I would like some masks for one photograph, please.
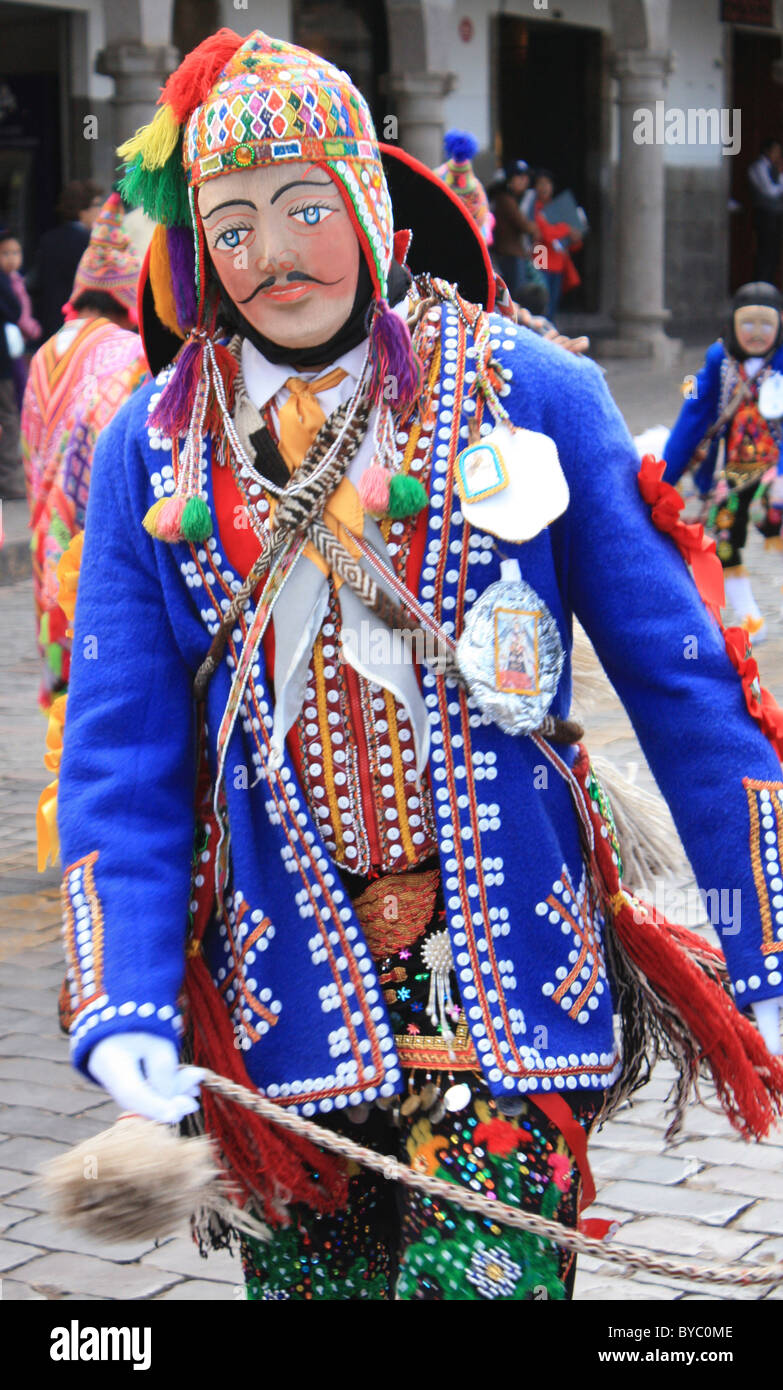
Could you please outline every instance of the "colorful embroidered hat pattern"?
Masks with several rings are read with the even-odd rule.
[[[78,265],[70,298],[71,304],[83,292],[90,290],[108,293],[135,319],[137,285],[140,269],[140,263],[123,228],[123,205],[118,193],[112,193],[104,204],[92,230],[90,241]]]
[[[220,427],[221,413],[232,407],[236,360],[215,337],[218,301],[195,195],[201,182],[224,174],[288,160],[315,162],[333,177],[355,229],[371,275],[374,297],[368,313],[367,373],[360,386],[384,417],[385,436],[393,433],[385,385],[391,376],[397,384],[396,409],[412,411],[420,395],[421,369],[406,322],[387,304],[388,276],[394,253],[391,203],[372,121],[365,101],[345,73],[313,53],[256,31],[245,39],[224,28],[190,53],[166,82],[155,117],[118,150],[127,167],[121,187],[126,201],[140,206],[159,224],[150,245],[149,275],[156,311],[165,327],[188,339],[150,420],[168,436],[188,439],[174,497],[152,508],[144,525],[161,540],[202,539],[211,529],[194,433]],[[199,382],[206,393],[198,424]]]
[[[387,275],[392,255],[392,218],[391,207],[372,120],[366,102],[344,72],[310,52],[257,31],[249,37],[225,67],[208,99],[195,110],[187,125],[184,141],[184,164],[189,183],[196,186],[220,174],[285,160],[310,161],[326,164],[337,177],[352,208],[372,263],[380,297],[386,298]]]

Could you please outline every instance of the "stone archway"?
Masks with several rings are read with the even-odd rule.
[[[618,83],[619,127],[619,152],[616,193],[616,297],[615,315],[618,333],[617,350],[632,355],[652,354],[661,358],[671,358],[679,346],[664,334],[664,326],[670,315],[664,304],[665,232],[664,146],[638,143],[635,116],[641,109],[655,110],[655,102],[661,100],[674,62],[669,47],[670,0],[610,0],[613,47],[613,74]]]
[[[96,57],[96,71],[115,80],[115,92],[111,102],[113,110],[113,142],[115,146],[149,120],[165,80],[177,65],[179,55],[171,40],[174,0],[122,0],[121,5],[114,0],[104,0],[105,47]]]
[[[398,139],[405,149],[431,167],[441,162],[445,127],[444,98],[453,89],[456,79],[448,67],[448,48],[446,36],[454,15],[453,0],[385,0],[389,41],[389,70],[384,86],[398,120]]]

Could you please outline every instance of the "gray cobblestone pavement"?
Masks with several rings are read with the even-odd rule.
[[[0,1094],[0,1274],[4,1299],[230,1300],[242,1296],[239,1262],[225,1253],[202,1262],[186,1231],[163,1242],[98,1246],[55,1224],[35,1183],[36,1165],[110,1124],[117,1112],[104,1093],[79,1077],[68,1065],[67,1043],[58,1029],[56,1003],[63,967],[59,937],[58,871],[36,875],[34,809],[46,776],[41,763],[46,725],[36,706],[37,668],[33,646],[30,584],[26,580],[0,587]],[[747,1145],[733,1132],[712,1099],[689,1110],[684,1131],[670,1147],[664,1143],[665,1099],[673,1073],[661,1064],[646,1087],[594,1139],[590,1151],[599,1194],[591,1213],[619,1222],[619,1240],[649,1251],[668,1251],[689,1259],[768,1261],[783,1258],[783,1129],[760,1145]],[[582,1300],[762,1299],[783,1297],[783,1291],[677,1283],[646,1273],[636,1275],[598,1259],[580,1259],[575,1298]],[[683,372],[697,369],[702,355],[691,350],[677,371],[661,372],[639,363],[611,363],[608,377],[632,429],[671,421],[678,407],[677,386]],[[772,635],[758,653],[764,681],[783,703],[783,620],[780,616],[781,556],[765,552],[754,535],[746,556]],[[609,689],[586,719],[590,751],[610,757],[622,771],[649,785],[650,775],[628,722]]]

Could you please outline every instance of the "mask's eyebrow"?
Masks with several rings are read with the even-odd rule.
[[[247,206],[257,211],[256,205],[250,200],[234,199],[225,201],[217,205],[213,208],[208,213],[202,214],[202,221],[206,221],[220,210],[232,206]]]
[[[277,199],[290,189],[297,186],[324,187],[335,188],[333,181],[328,178],[325,180],[313,180],[303,179],[290,182],[280,187],[270,199],[270,204],[274,204]]]

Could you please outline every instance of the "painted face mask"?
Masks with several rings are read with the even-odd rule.
[[[419,393],[420,369],[405,321],[388,306],[388,278],[393,259],[392,210],[375,133],[367,104],[346,74],[315,54],[257,31],[244,38],[225,28],[190,53],[163,88],[156,118],[119,149],[127,167],[121,190],[127,202],[140,206],[158,223],[150,248],[149,277],[160,322],[187,339],[151,419],[172,440],[185,436],[175,494],[145,518],[145,527],[160,539],[202,541],[213,529],[204,497],[201,450],[196,441],[206,432],[219,430],[232,406],[236,359],[216,338],[221,282],[236,304],[255,322],[304,342],[307,299],[319,313],[324,334],[346,308],[326,279],[355,280],[357,242],[373,282],[368,327],[368,371],[363,387],[371,404],[382,407],[385,381],[395,378],[397,408],[413,407]],[[258,251],[258,241],[280,229],[275,192],[301,177],[320,184],[321,210],[311,188],[297,202],[284,193],[288,244]],[[239,196],[254,207],[237,208],[213,238],[217,205]],[[320,243],[327,209],[334,222],[335,238],[331,262]],[[224,261],[247,243],[248,260]],[[226,197],[216,197],[213,185],[225,185]],[[308,253],[296,249],[309,237]]]
[[[780,331],[780,315],[778,310],[771,306],[763,305],[748,305],[736,310],[734,316],[734,334],[741,348],[748,356],[765,357],[775,343]]]

